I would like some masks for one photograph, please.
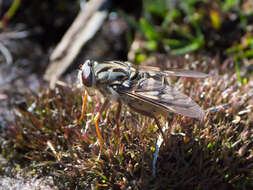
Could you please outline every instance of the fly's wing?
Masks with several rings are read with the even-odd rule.
[[[122,88],[118,89],[118,93],[133,99],[133,98],[145,104],[148,104],[154,108],[162,109],[163,111],[168,112],[168,114],[172,112],[191,117],[201,119],[205,114],[202,108],[199,107],[197,103],[194,102],[191,98],[180,92],[174,89],[170,86],[162,81],[151,78],[141,79],[141,82],[137,83],[135,87],[131,89],[126,89]],[[149,110],[142,110],[147,112]]]
[[[164,71],[161,71],[160,68],[156,67],[148,66],[139,66],[138,69],[141,72],[150,72],[158,74],[163,74],[163,75],[168,77],[171,76],[188,77],[195,78],[205,78],[209,76],[210,75],[201,72],[192,70],[176,69],[168,69]]]

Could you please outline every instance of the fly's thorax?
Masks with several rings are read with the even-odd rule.
[[[105,86],[121,85],[126,81],[131,80],[135,74],[136,71],[137,70],[130,66],[130,63],[124,62],[114,61],[110,61],[112,62],[102,62],[94,65],[94,71],[96,79],[96,86],[100,88],[103,86],[107,87]]]
[[[109,63],[103,63],[99,64],[96,70],[97,81],[96,86],[103,95],[109,97],[110,100],[115,101],[121,101],[123,97],[118,93],[118,91],[127,90],[131,89],[134,83],[136,83],[135,79],[137,78],[136,76],[138,75],[136,69],[128,66],[130,65],[120,62],[111,62]]]

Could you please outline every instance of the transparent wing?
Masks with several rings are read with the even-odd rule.
[[[164,71],[160,70],[161,69],[157,67],[145,66],[141,66],[137,67],[140,72],[152,72],[158,74],[162,74],[168,77],[171,76],[189,77],[194,78],[205,78],[209,76],[210,75],[201,72],[192,70],[176,69],[168,69]]]
[[[147,105],[148,104],[154,108],[161,109],[169,114],[170,112],[176,113],[195,118],[202,118],[205,114],[202,108],[189,97],[182,93],[174,89],[170,86],[162,81],[151,78],[146,78],[137,83],[131,90],[129,89],[119,88],[118,93],[128,97],[132,99],[136,99],[140,102],[142,102]],[[137,109],[141,110],[142,108],[141,106]],[[149,110],[142,110],[147,112]]]

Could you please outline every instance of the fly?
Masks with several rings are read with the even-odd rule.
[[[155,119],[155,121],[164,138],[166,138],[162,131],[162,129],[157,118],[160,115],[167,116],[172,113],[176,113],[190,117],[200,119],[204,117],[205,113],[203,109],[189,97],[182,93],[176,90],[169,84],[168,77],[175,76],[197,78],[206,78],[208,75],[197,71],[174,69],[163,71],[156,67],[142,66],[136,66],[128,62],[115,61],[99,62],[87,60],[81,67],[78,74],[79,83],[86,88],[83,98],[82,113],[79,121],[83,120],[88,93],[96,89],[106,98],[95,117],[95,125],[97,134],[99,138],[100,152],[102,151],[102,139],[98,125],[98,120],[111,101],[119,102],[117,112],[117,128],[119,133],[119,120],[122,103],[126,104],[133,110],[141,114]]]

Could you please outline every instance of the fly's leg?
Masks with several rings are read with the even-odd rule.
[[[104,103],[101,107],[96,115],[94,120],[97,134],[99,139],[100,150],[100,154],[102,151],[102,137],[99,129],[98,122],[99,119],[101,115],[107,106],[109,102],[109,99],[106,99]],[[88,94],[86,90],[84,96],[83,94],[82,110],[81,115],[78,121],[79,124],[83,119],[84,118],[86,105],[87,99]]]
[[[98,112],[101,106],[101,102],[99,97],[95,96],[94,99],[96,103],[95,108],[95,112]]]
[[[159,134],[158,138],[156,148],[154,156],[153,163],[152,175],[155,177],[156,173],[156,163],[159,152],[160,147],[162,144],[164,142],[167,144],[168,140],[162,129],[161,125],[160,125],[159,121],[155,115],[147,111],[144,111],[132,106],[130,103],[128,106],[135,111],[142,114],[143,115],[153,118],[154,118],[155,122],[158,127],[159,130],[162,135],[164,141],[163,140],[162,142],[162,137],[161,139]]]
[[[105,109],[108,105],[109,103],[109,99],[107,98],[99,110],[99,111],[96,115],[94,120],[97,134],[99,139],[100,150],[100,154],[102,151],[102,137],[99,129],[98,122],[99,119],[101,115]]]
[[[83,119],[85,114],[85,111],[87,99],[88,94],[86,90],[85,93],[83,96],[82,106],[82,110],[81,115],[78,121],[78,125]]]
[[[167,140],[168,140],[165,135],[160,124],[158,119],[154,116],[153,117],[155,121],[157,126],[158,126],[159,130],[160,131],[162,135],[164,140],[166,143],[167,145]]]
[[[117,123],[116,124],[117,130],[118,142],[118,146],[120,143],[120,116],[122,105],[123,104],[119,101],[117,109],[116,117],[116,121]]]

